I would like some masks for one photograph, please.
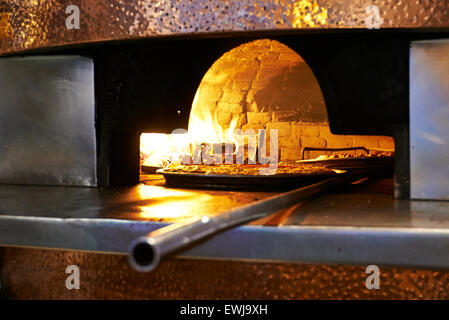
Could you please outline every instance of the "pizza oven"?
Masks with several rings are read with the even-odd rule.
[[[176,5],[178,19],[168,22],[146,16],[147,11],[129,4],[127,18],[112,4],[110,8],[90,4],[90,18],[81,21],[89,32],[71,30],[67,41],[51,27],[45,37],[37,30],[14,34],[15,21],[9,18],[21,10],[12,3],[1,9],[0,17],[7,26],[0,30],[11,46],[1,46],[0,71],[0,149],[3,154],[0,164],[0,244],[7,246],[34,247],[127,254],[135,271],[152,271],[162,257],[173,255],[178,257],[262,261],[393,265],[403,267],[448,268],[445,247],[449,242],[448,199],[446,153],[449,53],[449,30],[442,22],[447,12],[439,7],[437,18],[422,26],[406,19],[396,23],[393,13],[385,13],[382,28],[367,28],[369,10],[353,5],[354,14],[342,19],[340,7],[315,1],[286,3],[263,6],[253,5],[228,26],[220,15],[204,16],[206,20],[185,22],[192,8],[204,14],[201,4]],[[109,35],[94,33],[106,29],[104,20],[96,30],[89,23],[101,12],[115,16],[132,33],[124,36],[112,24]],[[42,10],[36,25],[49,19]],[[237,10],[233,1],[226,10]],[[226,8],[217,3],[217,12]]]

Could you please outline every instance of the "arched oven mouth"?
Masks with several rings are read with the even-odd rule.
[[[187,130],[178,128],[171,134],[145,133],[141,135],[140,144],[142,182],[149,178],[145,174],[154,173],[162,174],[168,186],[177,187],[232,189],[244,190],[283,189],[306,185],[350,171],[363,169],[381,176],[393,177],[394,138],[384,136],[338,135],[332,134],[325,102],[319,83],[308,64],[298,53],[279,41],[268,39],[260,39],[244,43],[227,51],[214,62],[204,75],[196,91],[190,110]]]

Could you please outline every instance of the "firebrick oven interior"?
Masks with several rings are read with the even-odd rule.
[[[0,0],[0,223],[0,297],[8,299],[117,299],[233,299],[448,298],[449,269],[449,170],[446,148],[449,132],[449,26],[448,5],[415,2],[346,4],[335,1],[275,1],[263,5],[253,0],[244,5],[233,1],[112,1],[106,5],[87,0],[79,4],[48,0],[45,5]],[[386,278],[371,281],[379,270]],[[39,287],[40,278],[48,280],[47,287]],[[196,312],[180,308],[175,314]]]
[[[361,158],[382,157],[386,158],[394,156],[394,138],[385,136],[359,135],[335,135],[331,133],[325,102],[318,82],[310,68],[298,53],[276,40],[261,39],[248,42],[231,49],[216,60],[204,75],[195,94],[190,112],[187,130],[179,129],[172,134],[156,133],[142,133],[140,140],[142,182],[146,183],[146,173],[151,173],[160,168],[159,172],[166,173],[167,183],[173,183],[173,179],[168,173],[208,175],[239,175],[243,177],[254,174],[253,170],[259,163],[270,167],[270,160],[276,163],[276,174],[294,174],[302,171],[307,164],[311,174],[314,169],[313,164],[329,163],[336,173],[345,168],[332,164],[332,159],[347,159],[346,163],[356,162]],[[204,186],[220,187],[220,180],[214,185],[212,181]],[[194,184],[196,177],[191,181],[186,181],[183,185]],[[174,182],[183,184],[182,179],[191,180],[186,177]],[[393,187],[392,174],[387,175]],[[271,146],[269,142],[275,140],[277,145]],[[264,148],[263,152],[259,154],[259,147]],[[277,136],[271,138],[271,132]],[[299,177],[297,183],[302,183]],[[322,165],[323,170],[328,166]]]

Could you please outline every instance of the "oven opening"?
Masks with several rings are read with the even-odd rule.
[[[388,179],[393,194],[393,171],[392,166],[395,146],[392,136],[338,135],[331,133],[325,102],[318,82],[312,70],[299,54],[278,41],[263,39],[243,44],[227,52],[216,61],[205,74],[196,92],[192,105],[187,129],[180,128],[171,133],[142,133],[140,139],[141,181],[148,181],[156,174],[163,174],[168,185],[194,187],[219,187],[224,185],[233,188],[243,188],[251,186],[257,189],[266,185],[279,187],[295,185],[300,180],[307,184],[328,175],[337,175],[361,166],[375,166],[380,176]],[[272,176],[272,179],[256,179],[262,176]],[[226,179],[226,177],[242,177],[242,179]],[[250,181],[244,177],[256,178]]]

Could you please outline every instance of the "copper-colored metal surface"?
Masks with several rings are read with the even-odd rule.
[[[200,33],[254,31],[273,30],[291,30],[307,28],[317,29],[322,28],[366,28],[367,13],[366,8],[373,4],[378,6],[383,28],[449,28],[448,1],[401,1],[389,0],[385,1],[351,0],[279,0],[267,1],[249,0],[245,1],[233,0],[197,0],[193,1],[173,0],[152,1],[148,0],[129,1],[123,0],[98,1],[94,0],[2,0],[0,4],[1,29],[0,34],[0,53],[10,53],[35,48],[105,40],[174,35],[186,35]],[[69,5],[77,5],[80,10],[80,29],[66,29],[66,20],[69,15],[64,12]]]
[[[153,273],[143,274],[133,271],[127,263],[126,256],[75,252],[29,249],[5,248],[3,252],[3,263],[1,276],[2,286],[1,296],[12,299],[449,299],[449,272],[445,271],[390,268],[380,268],[380,290],[368,290],[365,286],[367,275],[363,266],[344,266],[292,264],[170,259],[162,263],[160,268]],[[66,267],[73,264],[80,268],[80,290],[67,290],[64,282],[68,276],[65,272]]]

